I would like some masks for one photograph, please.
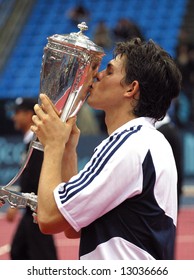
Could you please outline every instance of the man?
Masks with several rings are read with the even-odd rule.
[[[33,222],[32,212],[30,208],[27,207],[19,223],[12,241],[10,255],[11,259],[16,260],[36,260],[57,259],[56,249],[52,235],[45,235],[40,232],[38,225]],[[23,140],[27,151],[30,143],[32,139],[33,134],[30,128],[32,124],[32,117],[34,113],[33,107],[37,101],[31,98],[17,98],[15,102],[13,119],[15,128],[16,130],[21,131],[24,136]],[[21,188],[21,192],[30,193],[32,192],[37,193],[38,184],[43,157],[43,153],[37,150],[33,150],[31,157],[25,169],[21,175],[19,184]],[[13,209],[9,208],[7,212],[7,218],[9,221],[13,221],[15,217],[17,212],[17,208]]]
[[[175,125],[168,114],[167,113],[163,120],[156,123],[156,127],[165,137],[168,141],[172,148],[173,154],[175,159],[177,171],[177,192],[178,210],[179,210],[181,202],[184,175],[183,170],[183,148],[181,136],[181,133],[178,126]]]
[[[46,95],[40,94],[42,105],[35,105],[34,109],[36,113],[33,117],[34,124],[31,128],[36,134],[44,147],[44,157],[38,191],[38,221],[41,231],[48,233],[64,231],[67,236],[74,237],[80,232],[80,259],[100,259],[104,260],[117,259],[134,259],[138,260],[173,259],[177,214],[177,172],[171,147],[162,134],[155,129],[154,123],[164,117],[172,99],[178,96],[180,89],[181,75],[171,57],[151,40],[143,43],[140,39],[135,39],[128,42],[117,44],[115,51],[115,58],[109,62],[106,69],[96,74],[95,79],[91,84],[88,104],[95,109],[102,109],[105,113],[105,120],[109,136],[95,149],[92,157],[83,170],[77,173],[77,165],[76,148],[79,137],[79,131],[75,123],[75,118],[70,118],[65,124],[61,122],[56,111]]]

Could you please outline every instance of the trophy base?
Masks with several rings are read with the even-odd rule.
[[[41,143],[37,141],[33,140],[35,141],[32,141],[32,147],[35,149],[42,151],[44,151],[44,149]]]

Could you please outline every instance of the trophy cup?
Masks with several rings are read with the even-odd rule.
[[[97,71],[100,65],[104,52],[102,48],[94,43],[86,36],[82,32],[88,29],[88,28],[85,22],[77,25],[80,31],[76,33],[72,33],[65,35],[60,35],[56,34],[48,38],[48,42],[44,49],[40,77],[40,93],[44,93],[49,97],[60,113],[61,120],[65,122],[69,117],[74,116],[78,113],[81,107],[86,100],[88,95],[88,90]],[[12,191],[10,187],[19,178],[26,166],[31,156],[33,149],[37,149],[43,151],[43,147],[34,134],[33,140],[32,140],[25,160],[19,171],[13,179],[4,187],[0,191],[0,207],[4,204],[5,200],[13,207],[22,208],[29,206],[32,211],[36,212],[37,200],[37,195],[33,193],[17,193]]]

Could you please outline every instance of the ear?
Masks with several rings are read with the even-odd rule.
[[[136,80],[134,81],[130,84],[128,85],[124,94],[125,97],[132,97],[138,93],[139,93],[139,82]]]

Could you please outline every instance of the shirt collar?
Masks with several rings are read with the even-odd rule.
[[[167,124],[171,122],[170,116],[167,114],[164,118],[163,120],[159,121],[157,121],[155,125],[158,130],[162,125],[163,125]]]
[[[133,119],[128,122],[124,124],[120,127],[115,130],[111,135],[116,134],[114,133],[118,133],[126,129],[130,129],[129,128],[134,126],[141,125],[149,127],[153,129],[155,129],[155,119],[147,117],[140,117]]]

